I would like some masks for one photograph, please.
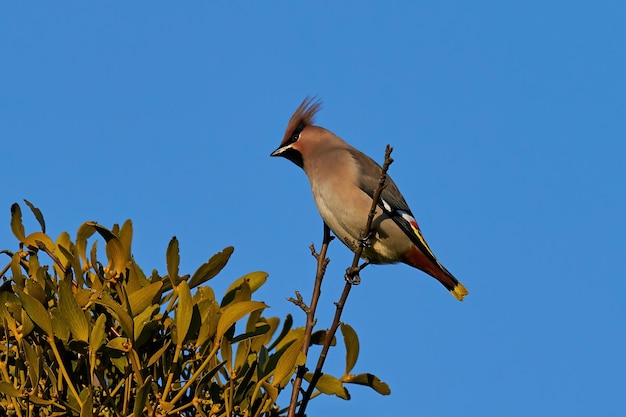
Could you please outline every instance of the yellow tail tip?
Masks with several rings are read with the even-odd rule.
[[[452,290],[450,290],[451,294],[459,301],[463,301],[463,299],[468,293],[467,289],[459,282]]]

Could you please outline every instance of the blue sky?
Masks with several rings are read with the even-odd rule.
[[[286,300],[297,289],[308,295],[315,270],[307,245],[321,242],[322,228],[304,173],[288,161],[268,157],[282,138],[288,118],[306,95],[316,95],[325,101],[317,122],[381,162],[387,142],[395,148],[391,175],[402,190],[435,254],[471,291],[461,304],[433,279],[404,265],[370,267],[362,273],[362,284],[352,290],[343,318],[360,334],[361,354],[355,372],[372,372],[390,385],[393,394],[384,398],[364,387],[352,387],[352,401],[319,397],[310,405],[310,415],[411,415],[438,416],[619,415],[623,410],[626,335],[625,278],[625,194],[626,38],[624,2],[486,2],[225,2],[137,2],[25,4],[5,1],[0,6],[0,135],[2,145],[1,248],[17,248],[9,228],[10,204],[26,198],[43,210],[52,237],[67,229],[72,235],[83,221],[94,220],[107,226],[132,218],[135,227],[134,254],[141,267],[165,272],[165,247],[174,234],[180,241],[183,272],[190,272],[226,245],[236,246],[231,262],[213,284],[219,293],[243,273],[264,269],[271,279],[257,294],[279,318],[291,312],[302,325],[304,316]],[[328,326],[352,254],[335,241],[320,307],[319,327]],[[326,371],[341,375],[345,353],[339,348],[332,350]],[[25,214],[27,228],[34,230],[36,223]]]

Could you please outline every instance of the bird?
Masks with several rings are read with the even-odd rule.
[[[438,280],[460,302],[468,293],[467,289],[437,259],[427,243],[405,199],[392,179],[388,177],[377,206],[370,234],[364,243],[360,235],[365,227],[382,171],[381,166],[368,156],[350,145],[331,131],[314,124],[316,115],[321,107],[321,101],[307,96],[289,120],[282,142],[269,156],[286,158],[304,170],[308,178],[315,203],[323,220],[337,238],[355,253],[360,244],[363,248],[361,256],[367,264],[384,264],[403,263],[422,271]]]

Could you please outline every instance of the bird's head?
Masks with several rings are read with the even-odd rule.
[[[307,97],[300,105],[292,116],[287,126],[284,137],[279,147],[269,155],[272,156],[280,156],[288,159],[302,168],[304,168],[304,156],[313,149],[319,140],[319,130],[324,130],[313,125],[315,116],[321,107],[321,101],[314,98]]]

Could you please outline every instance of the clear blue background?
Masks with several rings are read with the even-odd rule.
[[[372,372],[390,385],[393,394],[383,397],[364,387],[351,387],[352,401],[321,397],[312,402],[309,415],[524,416],[609,416],[622,414],[626,371],[625,244],[626,7],[622,1],[239,2],[48,2],[35,5],[6,1],[0,5],[0,141],[2,148],[0,203],[2,248],[18,248],[9,228],[10,203],[26,198],[43,210],[52,237],[92,219],[109,226],[131,217],[135,227],[134,252],[139,265],[165,273],[165,249],[173,234],[180,240],[183,272],[190,272],[228,244],[236,248],[231,262],[213,284],[220,293],[233,279],[253,270],[266,270],[271,278],[256,297],[270,304],[273,316],[294,315],[301,326],[304,314],[285,300],[297,289],[309,296],[315,266],[307,245],[321,242],[322,228],[304,173],[288,161],[267,156],[279,145],[289,116],[306,95],[317,95],[325,101],[317,121],[381,162],[387,142],[395,146],[391,175],[404,193],[436,255],[471,291],[463,304],[456,301],[436,281],[404,265],[369,267],[350,296],[343,318],[361,335],[361,354],[355,372]],[[331,262],[321,300],[319,328],[328,326],[352,255],[337,241],[330,249]],[[326,371],[338,375],[343,372],[343,347],[332,350]],[[23,204],[28,231],[34,231],[36,224]]]

